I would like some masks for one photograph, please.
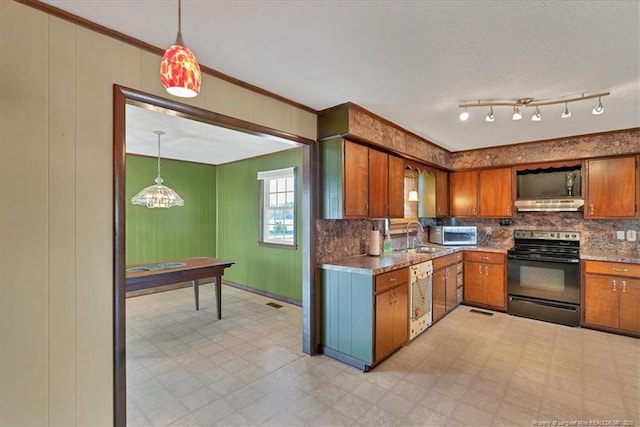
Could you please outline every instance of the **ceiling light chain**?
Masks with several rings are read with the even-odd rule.
[[[489,112],[485,117],[485,121],[489,122],[493,122],[495,118],[493,108],[504,106],[513,108],[512,120],[516,121],[522,119],[522,114],[519,108],[535,107],[535,112],[530,119],[533,121],[542,121],[542,115],[539,107],[548,105],[565,104],[560,118],[568,118],[572,116],[568,106],[569,103],[598,98],[598,101],[592,111],[592,115],[601,115],[604,111],[604,106],[602,105],[601,98],[610,95],[610,92],[604,92],[585,96],[584,92],[579,96],[571,98],[546,100],[539,100],[529,97],[521,98],[514,100],[498,101],[500,100],[478,100],[477,103],[464,103],[457,106],[461,108],[465,109],[460,115],[460,120],[465,121],[469,119],[470,115],[466,108],[471,107],[489,107]]]

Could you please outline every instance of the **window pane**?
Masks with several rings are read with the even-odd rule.
[[[277,179],[277,190],[278,192],[282,192],[286,191],[286,179],[284,178],[279,178],[281,179]]]
[[[275,194],[271,194],[270,196],[269,194],[269,207],[271,207],[272,208],[277,206],[277,198]]]
[[[294,179],[293,177],[290,177],[286,178],[286,191],[294,191]]]
[[[269,180],[269,192],[273,193],[277,191],[277,180],[273,179],[271,180]]]

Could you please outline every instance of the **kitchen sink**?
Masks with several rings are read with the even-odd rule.
[[[430,246],[422,246],[415,248],[403,249],[400,251],[407,253],[434,253],[446,250],[445,248],[442,248]]]

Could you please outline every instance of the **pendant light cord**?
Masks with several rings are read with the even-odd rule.
[[[176,40],[175,44],[178,45],[184,46],[184,43],[182,38],[181,29],[181,0],[178,0],[178,31]]]

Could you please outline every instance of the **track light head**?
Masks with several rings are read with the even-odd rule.
[[[515,106],[514,105],[513,110],[512,120],[514,120],[514,121],[522,119],[522,116],[520,112],[519,107]]]
[[[469,114],[466,109],[461,113],[459,117],[461,121],[465,121],[468,120],[469,116]]]
[[[594,108],[593,107],[592,114],[595,115],[599,115],[603,113],[604,111],[604,107],[601,102],[601,98],[599,96],[598,101],[598,102]]]
[[[568,103],[565,102],[565,108],[561,115],[561,118],[570,118],[572,115],[569,109],[568,108]]]
[[[487,122],[493,122],[495,118],[492,106],[490,106],[490,109],[488,114],[486,115],[485,120]]]
[[[531,120],[534,121],[541,121],[542,117],[538,106],[536,106],[536,109],[534,114],[532,115]]]

